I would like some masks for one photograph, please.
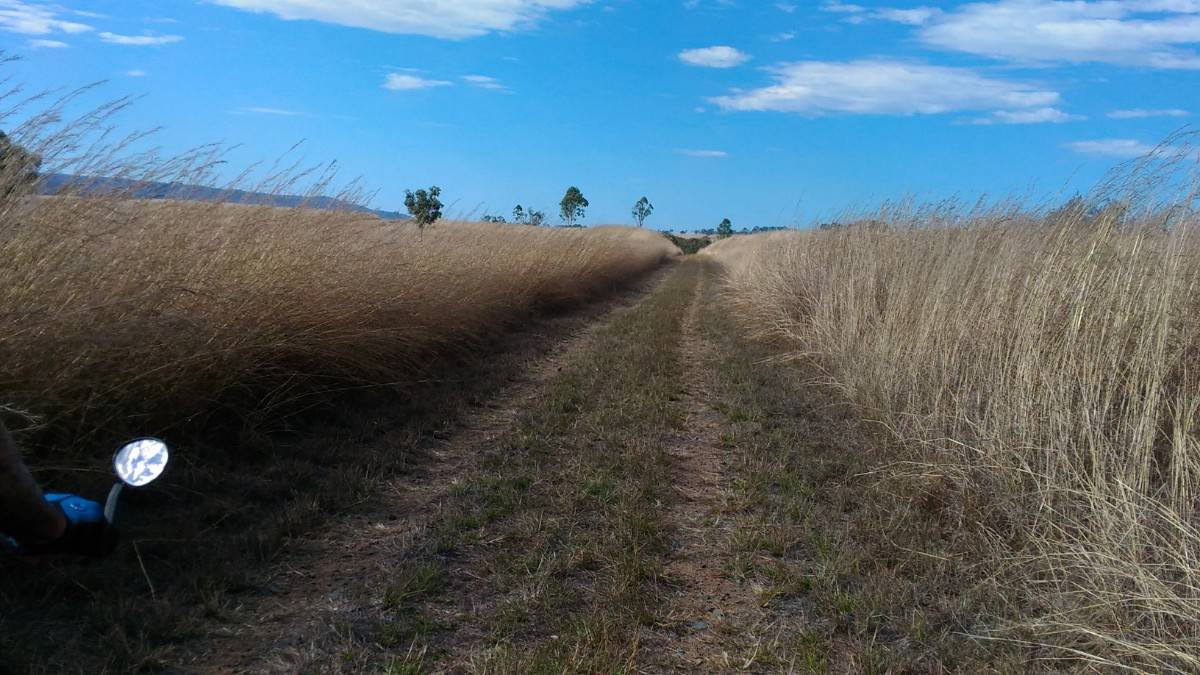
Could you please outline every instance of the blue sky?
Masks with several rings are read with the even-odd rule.
[[[24,57],[8,74],[34,91],[107,80],[104,93],[146,95],[119,120],[129,130],[163,126],[156,142],[172,152],[215,140],[238,145],[233,164],[278,157],[302,139],[305,158],[339,160],[344,172],[379,190],[375,206],[401,209],[403,189],[438,184],[453,215],[507,214],[517,202],[553,213],[567,185],[579,185],[591,202],[586,223],[629,222],[631,205],[644,194],[658,207],[648,224],[659,228],[710,227],[727,216],[739,227],[808,224],[848,209],[908,195],[923,199],[1027,196],[1041,200],[1088,187],[1113,164],[1141,153],[1200,113],[1200,0],[1050,1],[875,3],[721,0],[54,0],[0,0],[0,47]]]

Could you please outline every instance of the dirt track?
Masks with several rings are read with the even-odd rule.
[[[739,340],[714,322],[710,302],[717,279],[715,266],[692,259],[660,275],[638,293],[573,320],[544,347],[528,357],[514,382],[470,412],[438,442],[416,471],[387,481],[370,507],[334,521],[278,559],[265,585],[271,593],[250,595],[237,610],[238,621],[215,626],[181,667],[190,672],[526,672],[537,669],[552,672],[768,672],[833,665],[802,631],[823,626],[832,630],[809,599],[780,602],[814,561],[794,557],[796,549],[773,550],[760,530],[798,534],[753,486],[763,482],[753,471],[785,472],[759,455],[760,443],[738,446],[747,412],[728,402],[731,351]],[[811,439],[826,438],[821,416],[807,417]],[[795,578],[782,582],[766,570],[784,568]],[[756,367],[741,353],[737,373]]]

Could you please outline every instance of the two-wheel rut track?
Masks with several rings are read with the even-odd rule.
[[[389,662],[415,642],[407,628],[402,642],[386,647],[370,640],[365,648],[394,655],[358,655],[338,642],[341,635],[374,634],[368,624],[403,610],[432,627],[422,650],[435,643],[437,653],[402,660],[436,672],[516,671],[558,659],[550,669],[585,671],[623,661],[638,672],[706,672],[735,670],[770,620],[748,581],[734,579],[731,540],[737,532],[730,504],[731,452],[721,443],[728,424],[716,405],[711,365],[718,356],[700,324],[715,274],[708,265],[692,259],[663,275],[633,302],[622,303],[562,340],[553,351],[528,366],[520,380],[466,418],[415,474],[391,479],[367,511],[337,520],[279,562],[271,583],[274,593],[241,606],[238,625],[223,627],[193,663],[199,672],[329,672],[341,658],[340,673]],[[521,416],[552,398],[564,378],[590,383],[579,395],[578,421],[549,442],[553,456],[543,475],[530,490],[552,490],[524,501],[496,524],[473,531],[490,533],[452,555],[430,554],[436,531],[463,514],[454,510],[455,491],[479,477],[478,460],[524,434]],[[519,557],[520,551],[496,549],[524,536],[534,520],[542,527],[568,527],[573,532],[534,534],[562,540],[537,554],[542,563],[599,557],[599,577],[588,564],[551,573],[535,571],[496,572],[488,556]],[[580,524],[557,518],[578,508],[600,528],[651,519],[662,534],[644,533],[637,551],[610,550],[625,540],[613,539],[600,551],[578,537]],[[428,561],[446,580],[444,596],[394,608],[383,589]],[[638,502],[638,478],[601,459],[614,451],[660,474],[661,502]],[[609,354],[625,351],[651,362],[668,359],[678,367],[591,378]],[[622,600],[603,585],[646,583],[647,613],[655,619],[639,626],[636,617],[617,618]],[[541,615],[542,625],[508,627],[524,593],[535,603],[561,602],[570,615]],[[641,430],[600,441],[610,429],[589,426],[624,408],[633,408]],[[606,500],[609,488],[629,502],[625,514],[610,506],[586,513],[593,493]],[[656,580],[611,576],[631,562],[637,567],[659,570]],[[651,405],[665,388],[675,392],[661,414],[638,412],[639,399]],[[576,647],[555,651],[560,632],[579,625],[594,626],[573,637]],[[592,472],[586,480],[554,468],[555,462]],[[638,349],[639,330],[656,340],[653,353]],[[561,583],[564,600],[551,600],[544,589]],[[661,320],[674,327],[667,332],[646,327]]]
[[[684,373],[679,404],[684,413],[683,430],[667,438],[670,459],[674,498],[666,513],[673,534],[671,548],[663,563],[664,578],[669,588],[661,615],[661,629],[647,642],[647,672],[670,670],[681,672],[709,672],[737,668],[730,646],[754,638],[746,634],[762,622],[763,613],[751,588],[730,578],[731,559],[729,540],[736,526],[729,516],[729,461],[721,440],[726,421],[712,403],[717,397],[711,375],[711,361],[718,357],[700,329],[700,316],[711,289],[711,271],[699,276],[681,328],[679,354]]]

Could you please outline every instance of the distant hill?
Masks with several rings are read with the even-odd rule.
[[[373,214],[385,220],[408,220],[409,216],[399,212],[372,209],[330,197],[309,197],[289,195],[278,195],[241,190],[231,190],[187,184],[158,182],[142,182],[129,179],[83,177],[61,174],[48,174],[41,177],[39,192],[50,196],[58,193],[66,186],[80,187],[88,192],[100,194],[109,193],[127,194],[134,199],[164,199],[188,201],[217,201],[240,204],[291,207],[305,206],[311,208],[331,210],[342,210]]]

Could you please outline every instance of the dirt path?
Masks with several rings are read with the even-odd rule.
[[[728,516],[728,460],[720,438],[725,428],[723,416],[709,403],[715,399],[710,372],[714,351],[699,330],[700,313],[711,283],[708,273],[698,276],[693,296],[681,329],[680,357],[683,364],[684,381],[680,405],[685,411],[684,431],[669,438],[667,450],[671,461],[674,500],[666,515],[674,536],[664,564],[664,579],[671,589],[661,615],[666,629],[649,638],[646,651],[654,655],[648,673],[666,669],[684,672],[707,672],[737,668],[729,649],[730,641],[742,644],[749,637],[743,633],[760,622],[763,614],[752,589],[730,578],[731,559],[729,543],[736,526]]]
[[[241,624],[216,631],[202,653],[185,666],[190,673],[296,672],[327,660],[331,642],[380,613],[384,600],[381,592],[441,513],[444,499],[479,452],[510,431],[518,414],[543,390],[575,352],[586,347],[596,332],[647,297],[668,275],[664,269],[635,292],[584,312],[587,316],[538,359],[530,362],[515,382],[459,422],[459,428],[432,451],[419,472],[388,481],[374,508],[323,527],[320,535],[299,546],[277,565],[265,587],[271,591],[267,597],[253,599],[239,609]]]
[[[863,566],[846,556],[842,483],[854,474],[845,421],[825,414],[824,395],[761,359],[713,302],[716,266],[693,258],[662,275],[641,294],[579,324],[524,367],[522,377],[460,422],[415,473],[388,481],[370,509],[336,523],[278,563],[269,597],[256,596],[238,611],[242,621],[214,638],[190,666],[196,672],[313,673],[738,672],[856,672],[875,660],[874,596],[865,596]]]

